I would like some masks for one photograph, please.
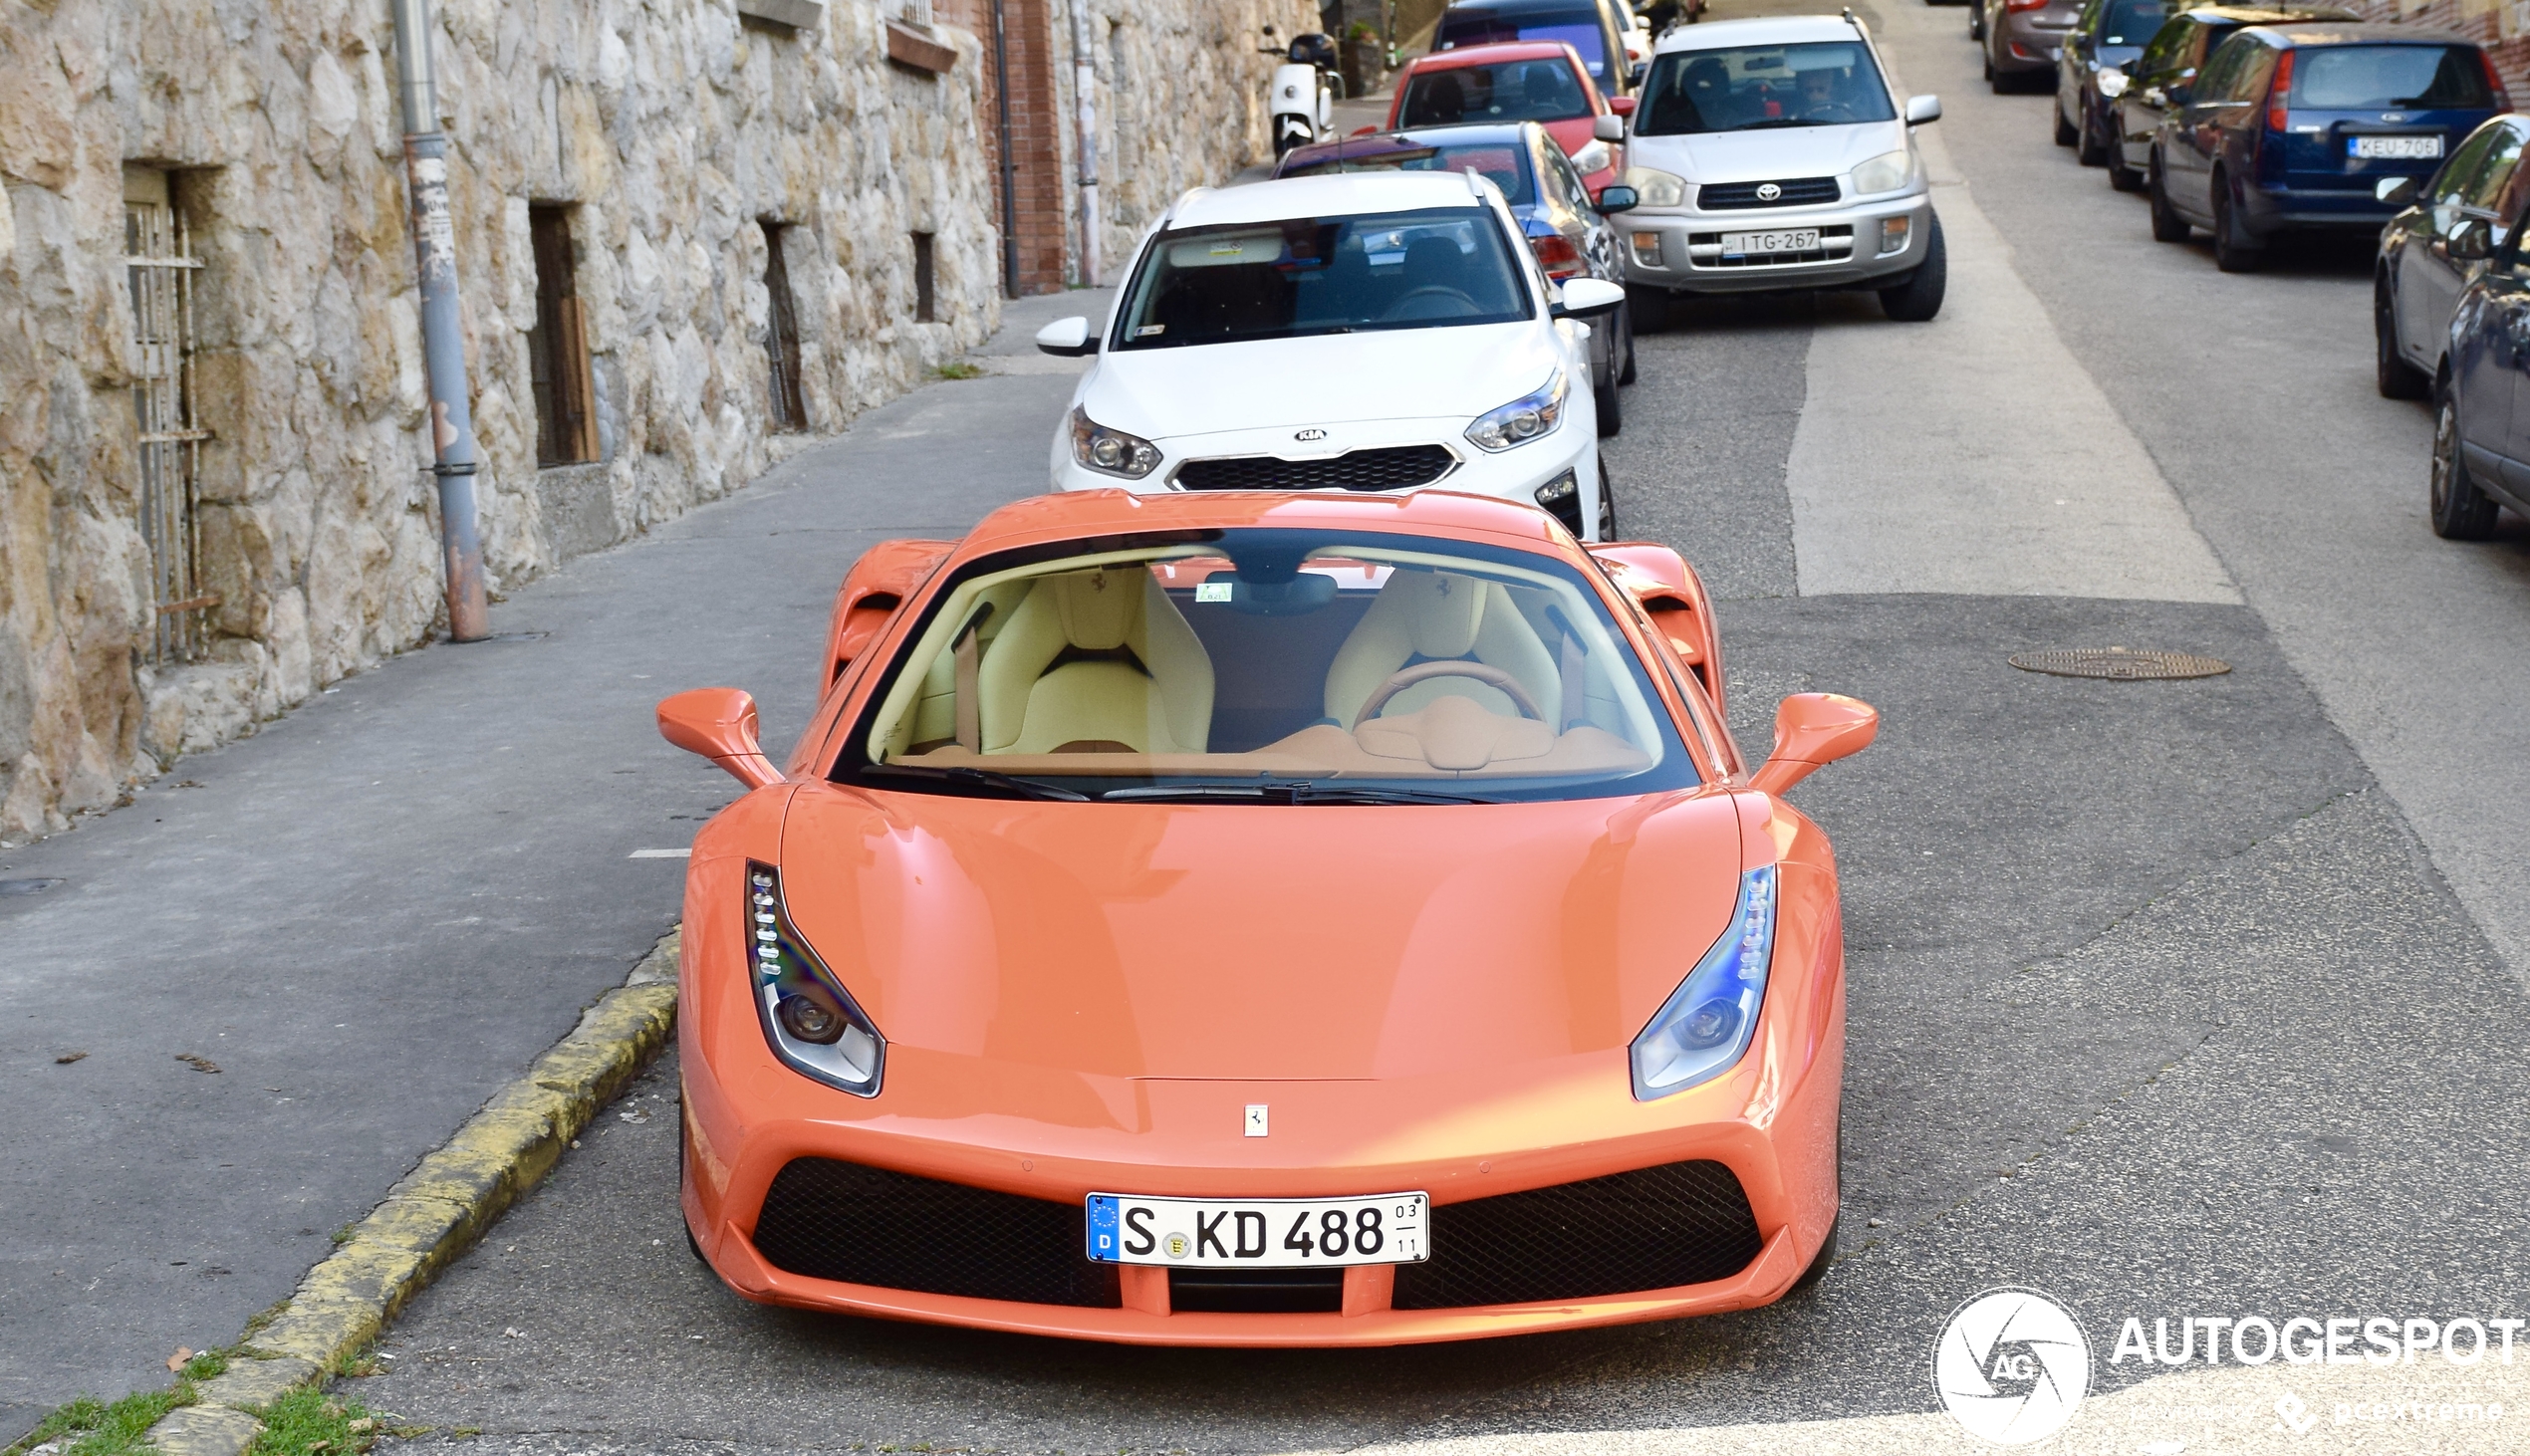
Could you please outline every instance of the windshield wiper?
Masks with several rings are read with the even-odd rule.
[[[913,778],[999,789],[1030,799],[1073,802],[1089,802],[1089,796],[1066,788],[1040,783],[995,771],[963,766],[934,766],[886,763],[865,765],[861,774]]]
[[[1302,780],[1261,780],[1257,781],[1213,781],[1134,787],[1109,791],[1099,797],[1110,802],[1232,799],[1279,804],[1489,804],[1503,802],[1487,797],[1422,790]]]
[[[1745,130],[1842,123],[1828,122],[1806,118],[1778,118],[1762,120],[1727,129],[1734,130]]]

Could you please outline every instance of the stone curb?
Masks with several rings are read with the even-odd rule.
[[[263,1429],[252,1410],[326,1376],[338,1362],[374,1341],[401,1307],[477,1241],[510,1205],[539,1182],[592,1119],[664,1048],[672,1031],[681,926],[661,938],[619,987],[603,995],[574,1028],[407,1175],[331,1256],[317,1266],[267,1323],[243,1336],[241,1356],[222,1374],[198,1385],[196,1404],[170,1411],[143,1438],[171,1456],[240,1456]]]

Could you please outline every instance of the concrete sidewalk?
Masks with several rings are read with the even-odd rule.
[[[1043,487],[1046,443],[1073,382],[1066,371],[936,383],[867,414],[844,437],[801,454],[738,493],[614,551],[578,560],[493,609],[498,641],[414,652],[342,684],[249,740],[183,762],[124,811],[1,857],[0,878],[61,880],[41,892],[0,897],[0,1096],[13,1125],[1,1143],[0,1445],[66,1399],[163,1385],[168,1352],[221,1344],[291,1289],[350,1223],[612,987],[676,916],[683,860],[635,852],[678,849],[737,786],[656,737],[652,704],[679,688],[727,683],[755,691],[777,756],[807,720],[832,592],[859,552],[888,535],[957,535],[987,509]],[[1105,293],[1071,293],[1010,304],[998,348],[1013,352],[1047,319],[1105,310]]]

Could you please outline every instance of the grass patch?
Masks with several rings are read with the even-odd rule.
[[[110,1403],[86,1395],[54,1411],[37,1428],[7,1450],[7,1456],[20,1456],[35,1446],[62,1440],[68,1456],[137,1456],[152,1449],[141,1443],[144,1432],[171,1409],[193,1403],[195,1397],[189,1380],[179,1380],[172,1389],[137,1393]]]
[[[370,1450],[380,1432],[380,1418],[359,1403],[330,1396],[313,1387],[295,1390],[254,1411],[266,1428],[248,1449],[247,1456],[343,1456]]]
[[[934,367],[932,372],[935,377],[945,380],[964,380],[983,376],[986,370],[980,366],[962,360],[944,363]]]

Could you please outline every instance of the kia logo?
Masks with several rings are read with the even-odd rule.
[[[1327,430],[1313,427],[1296,431],[1294,437],[1295,441],[1304,442],[1311,442],[1321,440],[1327,437]]]
[[[1779,199],[1783,193],[1780,185],[1772,182],[1759,184],[1755,190],[1755,197],[1760,201],[1771,202]]]

